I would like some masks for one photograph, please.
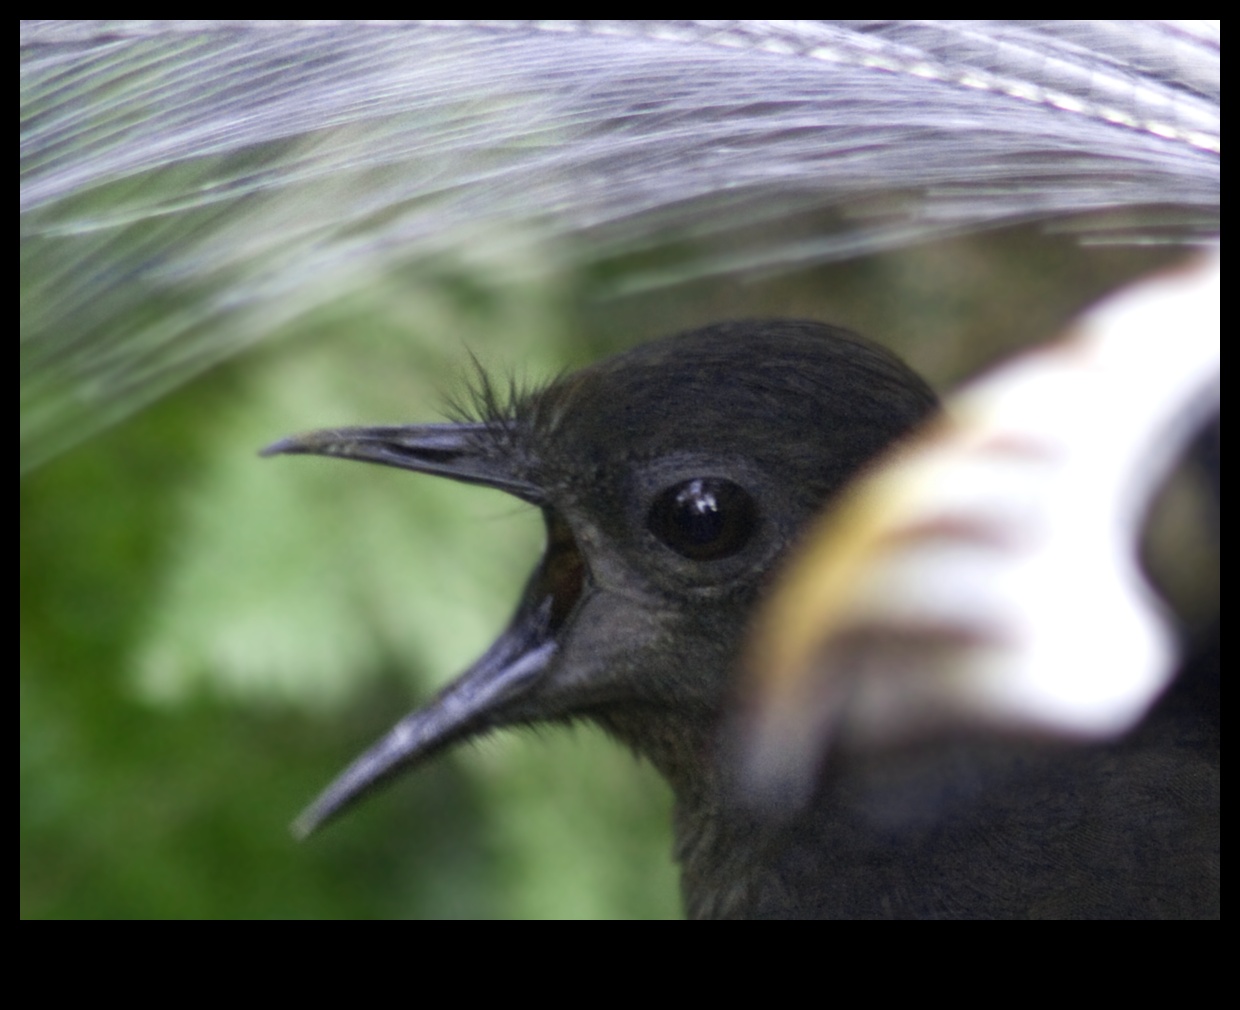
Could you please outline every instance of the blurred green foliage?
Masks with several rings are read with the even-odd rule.
[[[441,761],[303,846],[291,841],[286,824],[353,754],[481,651],[502,625],[541,547],[538,514],[492,492],[375,469],[323,466],[321,460],[259,460],[258,447],[301,426],[436,417],[445,391],[461,393],[470,374],[467,349],[535,379],[559,368],[551,286],[514,285],[502,297],[438,284],[374,287],[368,306],[335,305],[329,317],[303,320],[296,339],[231,364],[35,472],[21,486],[21,914],[28,917],[571,917],[674,915],[678,905],[667,830],[667,791],[652,773],[592,730],[548,733],[542,742],[500,737]]]
[[[291,841],[286,824],[348,760],[482,651],[503,624],[541,547],[539,516],[494,492],[386,469],[304,458],[259,460],[256,449],[292,431],[329,425],[434,420],[445,396],[466,393],[473,352],[487,370],[530,383],[648,337],[728,316],[810,316],[854,327],[894,346],[942,386],[1011,349],[1049,334],[1079,306],[1166,255],[1151,251],[1081,249],[1070,240],[1016,229],[798,273],[741,280],[720,275],[649,291],[625,283],[663,268],[667,249],[574,271],[570,249],[559,264],[539,264],[523,252],[504,263],[417,266],[378,277],[361,292],[291,323],[262,345],[33,472],[21,483],[20,900],[23,917],[664,917],[679,914],[665,787],[653,772],[591,728],[500,735],[434,761],[301,846]]]

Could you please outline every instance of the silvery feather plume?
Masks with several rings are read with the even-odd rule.
[[[1119,208],[1174,207],[1125,236],[1195,240],[1218,234],[1220,39],[1217,22],[994,21],[702,22],[458,22],[28,21],[20,28],[21,84],[22,467],[27,469],[311,310],[368,283],[379,269],[515,234],[552,244],[573,239],[573,257],[598,258],[675,234],[717,233],[718,254],[693,264],[700,273],[840,258],[972,229]],[[811,208],[836,212],[817,235],[735,249],[728,234],[757,220],[792,222]]]

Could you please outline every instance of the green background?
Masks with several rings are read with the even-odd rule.
[[[31,918],[226,917],[673,917],[680,914],[667,816],[671,795],[654,773],[591,727],[501,734],[458,750],[409,775],[306,843],[292,841],[287,823],[350,759],[481,652],[505,622],[541,546],[541,522],[534,511],[490,491],[391,470],[310,458],[258,459],[257,449],[290,432],[323,426],[434,420],[469,383],[472,353],[491,373],[531,383],[650,337],[720,318],[763,315],[808,316],[853,327],[898,349],[942,389],[1014,348],[1051,335],[1074,310],[1167,254],[1129,249],[1082,249],[1070,238],[1020,228],[778,274],[727,274],[661,285],[650,280],[688,275],[710,250],[677,239],[625,257],[578,266],[572,249],[507,243],[489,255],[394,265],[325,307],[272,328],[265,341],[32,471],[21,483],[20,734],[20,912]],[[24,295],[22,317],[39,315],[41,291]]]

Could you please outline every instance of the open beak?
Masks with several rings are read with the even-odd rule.
[[[543,559],[527,584],[517,611],[506,629],[479,660],[441,691],[433,701],[402,719],[378,742],[347,767],[294,822],[291,829],[298,838],[307,836],[396,772],[472,735],[533,718],[538,711],[532,696],[559,651],[557,636],[584,592],[585,566],[567,526],[548,507],[539,486],[513,472],[488,438],[487,424],[467,423],[323,430],[284,439],[262,450],[262,455],[317,454],[384,464],[496,488],[543,507],[548,526],[548,543]]]
[[[538,486],[513,474],[511,460],[494,451],[493,428],[484,422],[324,429],[282,439],[261,450],[260,455],[307,454],[346,458],[448,477],[461,482],[477,484],[505,491],[532,504],[544,505],[543,493]]]

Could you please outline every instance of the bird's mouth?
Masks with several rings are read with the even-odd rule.
[[[316,454],[359,460],[445,476],[457,480],[497,488],[543,507],[549,537],[543,559],[531,577],[509,626],[477,661],[441,691],[432,701],[403,718],[380,740],[345,769],[293,823],[293,832],[304,838],[392,776],[455,743],[488,730],[537,718],[538,706],[530,698],[559,651],[559,634],[587,592],[588,580],[586,565],[568,526],[545,504],[540,488],[514,474],[479,447],[485,424],[443,424],[400,427],[331,429],[283,439],[263,450],[263,454]]]

